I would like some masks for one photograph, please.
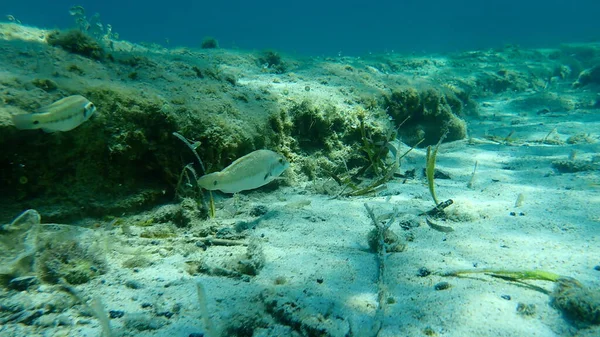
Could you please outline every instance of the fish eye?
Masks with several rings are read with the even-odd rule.
[[[35,125],[39,124],[39,121],[35,120],[33,122],[34,126]]]
[[[217,181],[216,180],[213,182],[213,186],[216,186],[217,185]]]
[[[279,159],[279,163],[282,164],[283,164],[284,160],[283,159]]]

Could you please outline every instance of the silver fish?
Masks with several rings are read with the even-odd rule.
[[[12,115],[13,122],[16,128],[21,130],[40,129],[46,132],[67,131],[74,129],[90,118],[96,110],[95,105],[83,96],[79,95],[72,95],[59,100],[47,106],[43,107],[35,113]]]
[[[265,185],[279,177],[289,166],[287,159],[282,155],[269,150],[257,150],[237,159],[231,164],[219,172],[211,173],[203,176],[198,179],[199,186],[207,190],[219,190],[225,193],[236,193],[241,191],[254,189]]]

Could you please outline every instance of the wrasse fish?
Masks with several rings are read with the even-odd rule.
[[[254,189],[265,185],[279,177],[289,166],[287,159],[282,155],[269,150],[257,150],[237,159],[231,164],[219,172],[211,173],[203,176],[198,179],[198,185],[207,190],[219,190],[225,193],[236,193],[241,191]]]
[[[83,96],[79,95],[72,95],[59,100],[47,106],[43,107],[35,113],[11,115],[13,122],[16,128],[21,130],[40,129],[46,132],[67,131],[72,130],[90,118],[96,110],[95,105]]]

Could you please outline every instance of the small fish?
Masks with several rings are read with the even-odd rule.
[[[40,129],[46,132],[67,131],[72,130],[90,118],[96,110],[95,105],[83,96],[79,95],[73,95],[59,100],[47,106],[43,107],[36,113],[12,115],[13,122],[16,128],[21,130]]]
[[[199,186],[207,190],[219,190],[225,193],[236,193],[241,191],[254,189],[265,185],[277,178],[289,167],[289,163],[284,156],[275,152],[268,150],[256,150],[236,160],[231,164],[219,172],[211,173],[203,176],[198,179]]]

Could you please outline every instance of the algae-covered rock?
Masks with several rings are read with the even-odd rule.
[[[280,74],[285,73],[287,69],[287,64],[283,60],[281,56],[278,52],[271,50],[266,50],[261,53],[257,60],[258,65],[264,69],[272,69],[275,73]]]
[[[336,305],[330,299],[313,296],[308,297],[304,295],[275,293],[271,291],[263,291],[261,294],[261,299],[267,311],[275,320],[293,328],[295,331],[307,336],[329,336],[334,337],[349,336],[351,332],[349,321],[335,312]],[[334,310],[334,314],[325,314],[326,312],[330,313]]]
[[[462,103],[453,95],[444,93],[431,87],[421,90],[409,87],[395,89],[390,95],[384,95],[384,105],[387,109],[387,113],[392,117],[398,126],[403,123],[399,130],[399,135],[402,141],[410,145],[415,144],[422,139],[425,139],[421,146],[436,144],[446,133],[445,141],[450,141],[463,139],[467,136],[466,123],[458,116],[462,111]]]
[[[321,107],[321,109],[317,108],[307,101],[303,101],[293,106],[289,111],[292,121],[292,127],[291,134],[298,143],[299,148],[309,151],[313,151],[321,149],[329,150],[336,145],[336,141],[340,141],[336,137],[338,133],[346,131],[345,119],[343,118],[341,113],[332,106]]]
[[[92,231],[86,228],[73,226],[52,224],[50,225],[44,225],[44,230],[38,239],[36,259],[35,263],[38,274],[43,281],[51,283],[57,283],[63,280],[71,284],[81,284],[89,282],[92,278],[105,273],[107,267],[104,257],[105,249],[102,245],[103,240],[96,237]]]
[[[270,134],[261,132],[260,124],[241,114],[235,104],[225,99],[209,105],[196,106],[183,101],[180,105],[173,96],[169,101],[152,90],[142,90],[118,84],[101,85],[56,90],[56,98],[66,94],[82,94],[97,106],[98,112],[89,121],[70,132],[51,134],[35,131],[18,131],[12,125],[8,113],[0,115],[9,119],[0,125],[0,141],[6,150],[0,153],[0,198],[10,201],[14,209],[0,210],[6,216],[21,208],[15,202],[26,201],[43,212],[49,221],[63,222],[82,215],[95,216],[135,211],[171,198],[183,166],[194,160],[191,151],[172,134],[176,131],[202,144],[196,150],[210,171],[216,171],[226,166],[236,159],[256,149],[264,148]],[[20,113],[32,111],[55,98],[40,90],[32,92],[12,88],[20,83],[15,81],[8,89],[0,87],[0,93],[7,93],[8,112]],[[18,148],[8,144],[19,144]]]
[[[574,279],[565,277],[560,279],[556,282],[555,288],[551,295],[552,301],[552,305],[563,312],[566,317],[578,323],[591,324],[597,325],[600,324],[600,291],[597,289],[591,289],[583,285],[578,281]]]
[[[203,213],[198,204],[198,201],[190,198],[183,198],[179,204],[169,204],[161,207],[154,212],[153,221],[158,223],[171,222],[177,227],[183,228],[185,227],[189,227],[194,220],[205,218],[208,215]]]
[[[53,91],[57,89],[58,87],[57,83],[50,79],[46,79],[34,78],[31,83],[35,86],[45,91]]]
[[[571,173],[588,171],[592,171],[600,168],[600,165],[592,161],[580,160],[556,160],[551,163],[552,167],[560,173]]]
[[[516,98],[509,103],[510,107],[517,111],[536,111],[538,114],[540,111],[549,112],[564,112],[573,110],[577,107],[576,102],[567,95],[548,92],[540,92]]]
[[[101,45],[93,38],[78,30],[72,30],[67,32],[55,31],[48,34],[46,40],[49,45],[59,47],[69,52],[81,55],[92,59],[101,60],[105,57],[105,52]]]
[[[175,182],[180,170],[179,155],[173,151],[177,140],[170,141],[172,132],[176,130],[176,123],[168,114],[162,113],[160,101],[151,95],[143,97],[134,93],[123,91],[117,88],[93,87],[82,93],[99,108],[100,113],[73,131],[56,134],[51,134],[35,131],[18,131],[9,125],[2,129],[3,144],[18,143],[19,147],[8,147],[0,155],[0,165],[5,165],[0,176],[2,197],[13,201],[38,199],[34,204],[38,211],[48,206],[53,211],[43,210],[49,221],[68,221],[71,215],[84,213],[104,216],[107,208],[130,210],[162,197],[164,188],[157,186],[156,181]]]
[[[366,144],[384,144],[393,132],[393,127],[383,112],[378,110],[365,110],[361,108],[345,110],[331,104],[315,104],[307,100],[292,104],[289,109],[271,114],[267,126],[273,149],[287,156],[293,163],[291,171],[303,174],[310,179],[326,176],[330,176],[331,171],[352,169],[370,164],[365,148]]]
[[[531,81],[525,74],[517,71],[506,69],[501,69],[494,72],[483,72],[478,75],[477,82],[477,86],[484,92],[494,93],[495,94],[507,91],[516,91],[520,92],[524,91],[532,86]]]

